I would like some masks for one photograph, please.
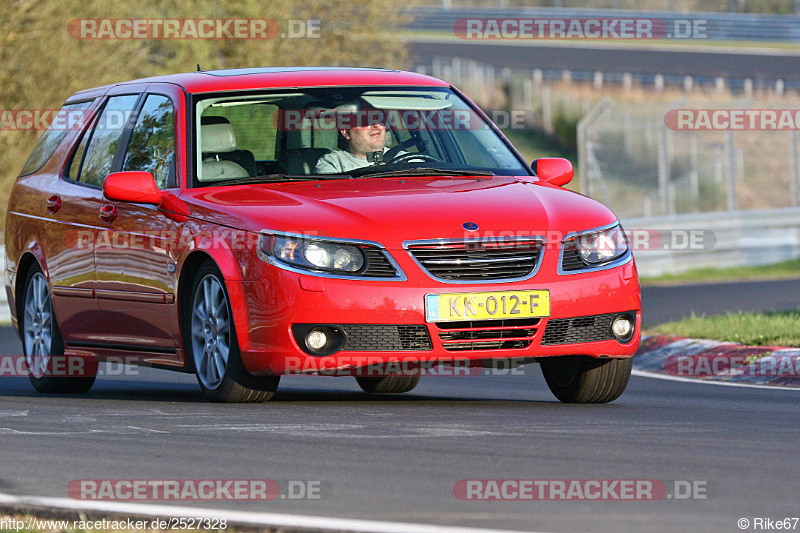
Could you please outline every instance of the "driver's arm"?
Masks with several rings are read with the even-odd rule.
[[[316,174],[338,174],[343,172],[339,165],[340,161],[336,158],[328,157],[332,154],[327,154],[319,159],[312,171]]]

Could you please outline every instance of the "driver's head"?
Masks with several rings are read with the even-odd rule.
[[[383,151],[385,142],[386,130],[384,113],[380,110],[362,105],[354,105],[355,109],[348,114],[342,123],[348,127],[338,130],[346,142],[348,151],[357,157],[366,158],[366,154],[370,152]]]
[[[370,152],[383,151],[386,133],[386,127],[381,123],[377,122],[366,126],[359,126],[341,130],[339,131],[348,142],[348,150],[357,157],[366,158],[366,153]]]

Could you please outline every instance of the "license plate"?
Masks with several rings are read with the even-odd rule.
[[[440,322],[474,320],[481,320],[546,317],[550,315],[549,290],[525,290],[523,291],[514,291],[432,294],[426,295],[426,322]]]

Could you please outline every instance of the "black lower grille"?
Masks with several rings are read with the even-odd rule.
[[[574,238],[573,238],[563,243],[562,261],[561,268],[565,271],[573,271],[585,269],[589,267],[581,258],[577,248],[577,244]]]
[[[528,347],[532,341],[498,341],[466,342],[447,344],[444,345],[445,349],[449,351],[466,351],[487,350],[510,349],[522,349]]]
[[[583,343],[614,339],[611,329],[612,320],[620,313],[610,313],[608,314],[594,315],[550,320],[546,326],[541,345],[553,345]]]
[[[388,259],[383,251],[373,248],[361,248],[366,257],[367,267],[361,275],[372,277],[385,277],[390,278],[395,277],[397,273],[394,267]]]
[[[464,351],[526,348],[531,344],[539,319],[511,319],[507,320],[463,321],[434,324],[439,329],[438,336],[443,342],[443,347],[449,351]]]
[[[421,325],[387,325],[365,324],[344,324],[337,326],[345,332],[346,340],[343,350],[354,351],[420,351],[433,349],[427,326]]]

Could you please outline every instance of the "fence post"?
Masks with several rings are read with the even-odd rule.
[[[736,153],[734,145],[734,135],[732,130],[726,130],[725,135],[726,167],[726,198],[727,210],[731,211],[736,209],[737,200],[736,197]]]
[[[797,165],[800,164],[798,153],[798,130],[792,130],[789,134],[790,148],[789,152],[790,164],[790,183],[791,205],[796,206],[800,204],[800,172]]]
[[[588,130],[602,115],[605,110],[615,105],[614,101],[607,97],[602,100],[589,112],[580,119],[577,125],[577,137],[578,167],[580,175],[579,193],[586,195],[590,195],[591,187],[589,182],[599,169],[589,169],[589,144],[591,141],[588,137]]]
[[[551,93],[550,86],[546,85],[543,85],[541,90],[542,98],[542,116],[543,128],[546,133],[551,134],[554,132],[552,116],[552,112]]]
[[[578,164],[578,168],[581,178],[579,184],[579,192],[584,195],[588,195],[588,176],[589,174],[587,162],[586,147],[587,138],[586,131],[588,125],[585,121],[586,116],[578,122],[576,135]]]
[[[699,212],[699,176],[698,167],[699,161],[698,157],[697,134],[696,132],[690,132],[690,171],[689,175],[691,200],[691,210],[694,212]]]
[[[669,214],[674,214],[674,206],[671,202],[670,187],[670,177],[671,171],[669,157],[668,137],[665,125],[662,123],[657,126],[658,136],[658,168],[659,200],[660,214],[664,215]]]

